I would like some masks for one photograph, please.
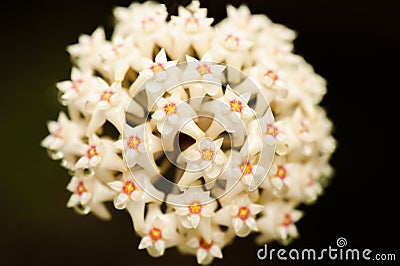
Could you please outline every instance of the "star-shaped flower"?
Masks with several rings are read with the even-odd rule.
[[[216,223],[227,226],[232,226],[236,234],[241,237],[245,237],[252,231],[258,231],[256,223],[255,216],[262,211],[264,207],[258,204],[254,204],[249,198],[247,194],[241,194],[234,199],[216,213],[214,220]]]
[[[194,80],[201,80],[210,81],[218,83],[222,83],[222,72],[225,70],[226,66],[212,62],[212,58],[209,53],[205,53],[200,61],[195,58],[187,55],[186,56],[187,67],[183,73],[183,80],[187,81]],[[206,91],[209,95],[213,96],[217,93],[213,91]]]
[[[249,40],[248,34],[244,31],[239,31],[232,27],[225,27],[223,28],[219,28],[216,32],[216,36],[217,36],[213,42],[209,51],[214,60],[218,62],[225,61],[227,65],[240,70],[244,66],[250,65],[251,61],[251,57],[249,53],[249,49],[253,44],[253,42]]]
[[[266,15],[252,15],[248,7],[243,4],[236,8],[228,3],[226,10],[227,10],[227,18],[223,23],[222,27],[233,26],[239,30],[245,30],[250,32],[254,34],[261,29],[263,25],[272,23],[271,22]]]
[[[297,172],[296,164],[291,163],[287,163],[286,158],[281,156],[276,156],[269,172],[269,177],[265,183],[273,193],[277,196],[281,196],[288,192],[288,190],[291,186],[293,179],[292,175]]]
[[[220,175],[224,168],[224,165],[227,159],[222,150],[220,149],[223,141],[223,138],[214,141],[209,138],[202,138],[199,142],[194,144],[183,151],[181,155],[178,159],[184,161],[186,164],[186,171],[180,179],[177,185],[183,186],[187,186],[191,185],[194,181],[201,177],[204,177],[207,186],[209,182],[213,181]]]
[[[79,37],[79,44],[70,45],[67,50],[75,60],[75,62],[79,65],[81,69],[88,70],[92,70],[102,63],[100,63],[101,58],[99,55],[101,50],[103,46],[106,42],[105,35],[103,28],[98,28],[90,35],[83,35]]]
[[[209,228],[210,224],[210,219],[206,219],[213,216],[214,214],[215,205],[211,203],[212,199],[209,191],[204,191],[198,187],[188,187],[183,193],[178,196],[174,198],[170,197],[169,202],[175,202],[175,213],[179,216],[180,220],[185,228],[197,228],[201,222],[205,224],[202,226]]]
[[[230,160],[226,169],[223,173],[220,178],[226,181],[226,189],[230,191],[224,198],[228,199],[232,199],[236,196],[243,191],[254,191],[260,184],[264,180],[267,173],[268,173],[267,168],[260,164],[260,159],[259,155],[251,156],[245,153],[243,154],[237,151],[233,150],[230,155]],[[268,167],[268,164],[264,165]]]
[[[91,118],[86,133],[89,137],[92,134],[108,120],[116,127],[118,131],[122,134],[122,128],[124,121],[126,108],[129,102],[130,110],[135,110],[135,115],[140,117],[144,116],[144,110],[140,105],[130,98],[126,91],[121,88],[121,83],[115,82],[109,85],[103,79],[97,78],[96,81],[96,90],[91,94],[87,103],[87,109],[91,114]]]
[[[100,182],[94,178],[88,178],[73,176],[70,182],[66,188],[73,193],[70,198],[67,204],[67,208],[74,208],[78,213],[83,214],[87,214],[92,211],[97,217],[104,219],[110,219],[111,217],[108,211],[103,203],[112,199],[114,193]]]
[[[91,169],[95,171],[96,175],[100,178],[104,178],[108,181],[113,176],[109,174],[112,171],[122,171],[126,168],[122,160],[118,154],[118,149],[114,145],[112,141],[106,138],[100,138],[94,134],[90,138],[89,136],[88,144],[82,143],[79,149],[81,156],[75,165],[75,169]]]
[[[139,48],[142,54],[147,57],[151,57],[155,46],[156,45],[160,47],[169,48],[171,44],[168,32],[168,28],[165,22],[167,18],[168,14],[167,10],[164,4],[160,4],[149,1],[142,4],[140,3],[133,3],[127,8],[115,8],[114,15],[119,23],[115,30],[115,35],[127,36],[132,34],[135,38],[135,43]]]
[[[285,134],[286,121],[282,120],[275,122],[270,108],[263,117],[259,119],[262,129],[263,133],[262,138],[266,145],[276,145],[276,153],[282,156],[286,154],[288,150],[288,142],[287,138]]]
[[[162,96],[167,90],[179,83],[178,79],[179,75],[179,68],[175,67],[178,61],[168,61],[164,49],[161,49],[159,53],[156,55],[154,63],[151,59],[142,57],[141,62],[141,70],[138,77],[129,89],[130,94],[134,96],[138,93],[145,88],[148,102],[148,109],[152,109],[154,104],[155,100]]]
[[[263,211],[263,216],[257,220],[257,227],[262,234],[256,239],[258,243],[264,243],[273,239],[278,240],[286,244],[290,243],[293,239],[298,237],[298,232],[295,224],[302,216],[302,212],[298,210],[294,209],[293,204],[280,201],[272,201],[267,203]]]
[[[112,81],[121,82],[123,81],[126,73],[131,66],[133,70],[138,70],[140,66],[139,62],[141,57],[139,50],[134,46],[134,39],[132,35],[125,38],[117,35],[110,42],[106,42],[101,51],[100,55],[102,59],[102,67],[97,70]]]
[[[123,133],[123,138],[115,142],[115,146],[122,150],[124,154],[124,158],[129,168],[136,167],[134,166],[138,165],[147,170],[149,174],[153,175],[158,173],[158,168],[154,160],[154,154],[162,151],[162,147],[160,139],[157,136],[153,135],[149,124],[141,124],[137,126],[132,127],[125,123]]]
[[[238,95],[228,86],[227,87],[224,96],[220,98],[207,102],[203,104],[202,111],[206,113],[210,113],[214,114],[214,120],[206,132],[206,135],[215,138],[225,130],[232,134],[233,140],[233,146],[237,147],[242,145],[245,140],[246,126],[251,117],[255,115],[247,104],[250,94]],[[222,128],[221,124],[224,125]]]
[[[190,5],[186,7],[179,6],[178,11],[178,16],[171,16],[170,26],[171,28],[171,33],[174,45],[174,49],[173,54],[175,58],[182,59],[192,45],[195,50],[201,57],[208,50],[210,38],[213,31],[210,25],[212,24],[214,18],[207,18],[207,9],[203,8],[200,8],[200,3],[197,1],[193,1]]]
[[[75,118],[79,118],[79,112],[80,112],[86,115],[87,113],[85,106],[85,102],[87,101],[87,96],[90,92],[92,88],[93,77],[91,72],[87,70],[83,71],[78,68],[73,67],[71,71],[71,80],[63,81],[56,84],[57,88],[63,93],[61,97],[63,103],[68,106],[71,115]]]
[[[176,216],[172,213],[166,214],[162,214],[157,205],[149,205],[149,209],[146,218],[143,229],[141,231],[144,236],[141,241],[138,248],[140,249],[144,249],[146,248],[150,255],[156,257],[160,256],[164,254],[165,249],[175,244],[179,241],[179,237],[176,232]]]
[[[199,139],[204,137],[204,133],[196,124],[192,119],[197,116],[195,111],[191,107],[188,103],[182,101],[179,93],[173,92],[170,97],[162,98],[158,99],[157,103],[157,110],[153,113],[152,118],[156,122],[158,131],[161,133],[164,145],[164,149],[168,151],[173,150],[173,140],[176,133],[180,131],[190,136],[195,139]]]
[[[200,235],[198,235],[195,233],[189,234],[186,244],[189,248],[193,249],[196,255],[198,264],[206,265],[211,263],[214,258],[222,259],[223,255],[221,249],[223,245],[224,237],[223,233],[213,229],[212,237],[208,241]]]
[[[78,151],[80,146],[82,145],[82,138],[84,134],[83,130],[84,126],[80,123],[69,120],[65,113],[60,112],[57,121],[52,121],[48,122],[48,129],[50,133],[41,143],[43,147],[48,149],[51,154],[52,158],[58,160],[63,159],[62,165],[67,168],[71,169],[75,162],[75,158],[79,153]]]
[[[122,180],[113,181],[108,183],[111,189],[118,193],[116,195],[114,198],[114,204],[115,208],[120,210],[125,209],[130,201],[138,202],[144,199],[145,195],[141,188],[137,185],[131,176],[132,175],[128,172],[124,172]]]

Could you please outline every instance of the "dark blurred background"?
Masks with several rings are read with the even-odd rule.
[[[71,67],[69,57],[65,51],[66,46],[76,42],[81,33],[90,33],[99,25],[104,26],[110,35],[112,26],[112,7],[117,6],[128,6],[131,1],[79,0],[60,1],[9,1],[1,4],[1,80],[0,105],[1,131],[0,256],[0,265],[127,265],[174,264],[195,265],[195,257],[182,256],[174,249],[167,250],[166,255],[158,259],[150,258],[145,251],[137,251],[139,240],[134,234],[128,214],[112,209],[113,219],[109,222],[102,221],[91,215],[81,217],[65,207],[70,194],[65,189],[70,175],[55,162],[49,159],[40,142],[47,134],[46,121],[56,119],[60,108],[54,83],[68,79]],[[346,237],[351,248],[370,248],[376,252],[395,253],[399,259],[399,180],[399,106],[397,98],[399,88],[398,17],[400,5],[398,1],[323,0],[269,0],[265,1],[230,1],[235,6],[247,2],[253,13],[266,13],[274,22],[281,23],[297,31],[299,36],[295,42],[295,52],[301,55],[314,66],[316,72],[327,79],[329,91],[322,103],[335,123],[334,135],[340,143],[332,161],[336,174],[331,185],[315,205],[304,208],[307,214],[298,224],[301,237],[287,248],[324,248],[334,246],[338,237]],[[236,239],[234,244],[224,249],[224,259],[215,261],[212,265],[262,265],[289,264],[278,261],[258,261],[256,254],[258,248],[250,237],[246,239]],[[209,9],[209,15],[218,21],[226,16],[225,7],[227,1],[202,0],[202,5]],[[161,1],[167,4],[170,12],[176,13],[178,4],[174,1]],[[300,266],[311,262],[292,262]],[[190,1],[176,1],[185,5]]]

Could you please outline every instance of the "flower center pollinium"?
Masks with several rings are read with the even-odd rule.
[[[123,186],[122,191],[128,195],[131,195],[132,192],[136,190],[136,188],[133,182],[134,181],[126,181]]]
[[[150,237],[154,242],[159,240],[162,239],[162,233],[161,229],[154,227],[150,230],[149,235]]]
[[[248,208],[245,206],[241,206],[239,209],[238,213],[237,215],[240,219],[245,220],[250,216],[250,212],[249,208]]]
[[[135,150],[137,149],[139,145],[142,141],[140,138],[135,135],[128,137],[128,147],[131,149],[135,149]]]
[[[197,200],[193,201],[188,207],[189,209],[189,213],[192,214],[199,214],[201,211],[203,207],[202,203],[201,205]]]

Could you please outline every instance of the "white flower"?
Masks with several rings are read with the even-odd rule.
[[[71,141],[77,143],[79,139],[83,136],[82,131],[80,125],[76,123],[69,120],[65,113],[60,112],[57,121],[52,121],[48,122],[48,129],[50,133],[41,143],[43,147],[47,148],[51,150],[61,150],[65,147],[67,143],[71,145]]]
[[[164,145],[164,149],[168,151],[173,149],[173,140],[174,136],[179,130],[192,137],[196,139],[200,139],[205,135],[203,131],[194,123],[193,118],[196,117],[196,112],[192,109],[190,105],[182,101],[179,92],[173,92],[170,97],[164,98],[160,98],[157,102],[157,110],[153,113],[152,118],[156,122],[158,131],[161,133]]]
[[[93,69],[100,64],[101,59],[99,55],[101,49],[106,42],[104,30],[101,28],[97,28],[92,34],[91,36],[87,35],[83,35],[79,37],[79,44],[70,45],[67,50],[75,60],[78,65],[83,69]]]
[[[190,187],[184,191],[182,194],[173,199],[170,198],[170,200],[182,206],[174,206],[175,210],[175,213],[179,216],[183,226],[186,228],[197,228],[201,222],[208,223],[208,227],[210,224],[210,219],[206,219],[214,216],[214,211],[215,205],[211,203],[212,199],[209,195],[211,193],[208,191],[204,191],[198,187]],[[205,229],[208,231],[209,228]]]
[[[133,45],[134,41],[133,36],[130,36],[126,38],[122,38],[121,36],[116,36],[112,41],[105,43],[101,50],[100,55],[103,61],[102,68],[98,70],[105,76],[110,80],[118,82],[122,82],[126,73],[131,66],[135,70],[139,69],[139,64],[136,62],[140,61],[141,55],[137,48]]]
[[[316,200],[323,192],[323,188],[320,182],[320,177],[325,174],[320,170],[318,170],[322,168],[317,164],[320,162],[316,161],[317,162],[311,162],[304,165],[298,165],[296,169],[295,168],[297,174],[293,177],[293,184],[290,188],[287,197],[294,200],[304,201],[306,204],[310,204],[316,201]]]
[[[85,103],[87,99],[87,96],[90,91],[92,87],[92,83],[93,79],[91,71],[82,71],[74,66],[71,71],[71,80],[63,81],[56,84],[57,88],[63,93],[61,97],[64,104],[68,106],[71,114],[75,118],[79,118],[77,111],[81,112],[86,114]]]
[[[65,113],[61,112],[60,111],[57,122],[53,121],[48,122],[48,129],[50,133],[41,143],[43,147],[48,149],[51,155],[52,159],[57,160],[62,159],[62,165],[67,168],[71,169],[75,162],[75,158],[79,153],[79,148],[82,144],[81,139],[84,135],[82,122],[80,123],[69,120]]]
[[[73,176],[67,188],[73,193],[66,205],[82,214],[93,213],[103,219],[111,218],[104,203],[113,201],[115,209],[128,211],[134,231],[142,237],[138,249],[146,249],[151,256],[162,256],[167,248],[175,246],[181,252],[195,255],[199,264],[210,264],[214,258],[222,258],[222,248],[233,241],[235,237],[245,237],[257,231],[257,241],[262,244],[275,240],[286,244],[298,236],[295,224],[303,214],[297,209],[302,204],[312,204],[323,192],[323,187],[334,172],[329,162],[337,144],[331,135],[332,125],[323,108],[318,106],[326,90],[326,83],[302,57],[293,53],[295,32],[281,25],[272,23],[265,15],[253,15],[245,5],[239,7],[227,6],[227,18],[212,27],[213,18],[207,18],[207,9],[201,8],[198,0],[185,7],[178,7],[178,15],[168,15],[166,6],[154,2],[134,3],[127,7],[115,8],[115,29],[108,40],[102,27],[97,29],[92,34],[79,37],[79,43],[68,47],[73,63],[70,80],[57,83],[61,101],[68,113],[60,113],[57,121],[48,122],[49,135],[41,143],[48,151],[52,159],[62,159],[61,163]]]
[[[113,195],[112,191],[110,190],[97,180],[93,178],[85,178],[73,176],[70,182],[66,188],[73,193],[70,198],[67,204],[67,208],[73,208],[81,214],[87,214],[91,212],[95,213],[99,217],[103,219],[110,219],[110,215],[108,211],[104,206],[103,202],[108,201],[112,199]]]
[[[123,138],[115,143],[116,146],[121,149],[124,153],[125,162],[127,163],[127,166],[131,168],[138,164],[145,169],[152,175],[157,173],[157,167],[154,160],[154,154],[162,151],[162,146],[159,138],[152,134],[149,124],[143,124],[136,126],[132,128],[128,124],[124,124],[123,134]]]
[[[165,249],[176,243],[179,239],[175,231],[176,227],[175,215],[167,214],[162,214],[156,205],[150,205],[149,209],[144,226],[142,232],[144,236],[141,241],[138,248],[140,249],[144,249],[146,248],[150,255],[157,257],[164,254]]]
[[[228,160],[224,154],[220,149],[223,141],[223,138],[213,141],[209,138],[202,138],[199,142],[194,144],[181,153],[180,159],[186,162],[186,168],[187,170],[179,180],[178,185],[184,186],[188,186],[192,184],[195,180],[203,176],[205,180],[207,187],[207,183],[216,179],[220,175],[224,168],[224,163]]]
[[[289,145],[288,144],[289,149],[288,151],[290,154],[289,158],[292,160],[298,160],[302,158],[309,158],[314,155],[318,153],[315,142],[319,139],[319,136],[324,135],[326,131],[330,130],[330,125],[323,122],[322,123],[317,120],[314,120],[314,117],[319,115],[316,110],[310,115],[305,114],[300,108],[296,108],[293,114],[289,119],[287,129],[285,133],[287,137]],[[315,124],[314,121],[318,121]]]
[[[226,180],[226,189],[227,193],[224,197],[219,200],[223,202],[229,201],[233,199],[240,193],[244,191],[249,192],[255,191],[264,180],[268,170],[269,162],[265,161],[260,162],[260,155],[251,156],[245,153],[233,150],[230,154],[230,160],[225,170],[219,179]]]
[[[168,61],[164,49],[161,49],[159,53],[156,56],[154,62],[150,59],[146,58],[145,57],[141,58],[141,66],[139,76],[135,81],[130,87],[129,90],[130,94],[134,96],[138,93],[145,88],[148,102],[148,109],[152,109],[155,101],[164,94],[166,90],[178,83],[179,69],[176,67],[177,61]]]
[[[87,189],[85,185],[85,182],[74,176],[71,180],[67,187],[67,189],[73,193],[70,198],[67,204],[67,207],[71,208],[76,206],[79,204],[83,206],[87,205],[91,198],[91,194]]]
[[[179,16],[171,16],[171,34],[173,41],[174,50],[173,51],[173,55],[175,58],[182,59],[192,45],[198,55],[203,56],[209,48],[209,43],[213,32],[211,25],[214,19],[210,18],[207,18],[207,9],[203,8],[199,8],[200,4],[198,1],[194,1],[186,8],[179,6],[178,11]]]
[[[289,146],[287,138],[285,134],[285,128],[287,123],[284,121],[274,121],[271,110],[270,108],[263,117],[259,119],[263,132],[263,136],[262,138],[265,144],[272,145],[276,144],[276,153],[282,156],[286,154],[288,150],[288,146]]]
[[[144,194],[142,190],[140,188],[134,181],[129,172],[125,172],[123,176],[123,180],[121,181],[113,181],[108,183],[109,187],[113,190],[118,193],[114,198],[114,205],[116,209],[124,209],[130,201],[142,201],[144,198]]]
[[[245,30],[254,33],[264,26],[269,24],[272,22],[264,15],[252,15],[249,9],[246,5],[242,5],[237,8],[229,4],[228,4],[226,9],[227,13],[227,19],[222,23],[222,27],[229,25],[229,26],[233,26],[240,30]]]
[[[79,150],[82,155],[75,165],[75,169],[92,169],[98,177],[104,178],[108,181],[113,176],[109,173],[112,171],[122,171],[125,169],[125,165],[119,155],[117,154],[118,150],[109,139],[104,138],[100,138],[96,135],[92,135],[89,139],[88,144],[82,143]]]
[[[226,66],[212,62],[211,56],[207,53],[200,59],[202,60],[197,60],[196,58],[186,55],[186,67],[182,74],[182,82],[189,88],[190,98],[190,104],[196,111],[200,111],[204,98],[206,94],[214,98],[221,97],[223,93],[221,85],[223,82],[223,71],[225,70]],[[195,80],[204,82],[193,83]]]
[[[254,204],[249,198],[247,194],[241,194],[225,205],[218,211],[213,219],[217,223],[221,225],[229,226],[233,226],[235,233],[240,237],[244,237],[248,235],[251,231],[258,231],[256,223],[255,216],[262,211],[264,207],[258,204]]]
[[[195,58],[187,55],[186,57],[186,61],[188,64],[183,74],[183,80],[191,81],[195,80],[199,80],[212,81],[218,83],[222,83],[222,73],[226,67],[226,66],[218,64],[212,62],[212,57],[206,53],[199,61]],[[216,91],[207,91],[205,92],[212,96],[216,95]]]
[[[269,62],[265,60],[265,61],[257,66],[246,69],[245,72],[248,73],[251,78],[256,81],[259,86],[258,90],[260,90],[271,103],[275,101],[281,101],[287,97],[288,91],[286,82],[287,78],[287,72],[278,70],[278,67],[275,62]]]
[[[296,164],[290,163],[286,163],[286,157],[276,156],[269,172],[269,179],[267,179],[265,183],[271,183],[273,193],[278,196],[283,195],[281,194],[286,193],[290,186],[293,179],[294,178],[290,177],[296,173]]]
[[[185,8],[181,6],[178,7],[178,12],[179,16],[171,16],[171,21],[179,26],[183,27],[183,30],[189,33],[197,33],[205,30],[210,28],[209,26],[212,24],[213,20],[212,18],[207,18],[207,8],[199,8],[200,4],[199,1],[193,1],[190,5]]]
[[[317,198],[322,194],[323,190],[323,188],[319,182],[317,176],[311,172],[310,172],[306,175],[307,177],[307,182],[305,182],[304,188],[305,202],[309,204],[310,204],[316,201]]]
[[[202,112],[214,114],[214,120],[206,132],[207,135],[212,138],[216,138],[219,134],[225,130],[233,134],[233,144],[235,147],[242,145],[245,139],[245,128],[249,119],[253,116],[253,112],[247,104],[250,94],[240,95],[236,95],[229,86],[228,86],[223,97],[204,103],[202,107]],[[221,124],[224,125],[222,128]]]
[[[125,36],[132,34],[135,38],[135,43],[139,48],[142,54],[146,57],[151,57],[155,46],[163,47],[167,49],[172,45],[168,34],[168,30],[165,21],[168,15],[165,5],[149,1],[143,4],[137,3],[133,3],[127,8],[116,8],[114,13],[118,21],[115,31],[115,34]]]
[[[147,203],[154,203],[161,204],[160,200],[164,198],[164,194],[156,189],[151,183],[149,177],[144,170],[142,171],[135,171],[135,177],[131,171],[126,170],[122,174],[122,179],[106,183],[116,193],[113,202],[116,209],[121,210],[126,209],[131,216],[134,227],[137,232],[144,228],[144,213]]]
[[[239,153],[235,152],[234,152],[231,159],[232,161],[231,170],[231,174],[235,177],[240,177],[242,182],[246,185],[250,184],[253,178],[258,178],[258,175],[264,175],[267,171],[261,167],[263,166],[258,164],[258,160],[257,156],[247,156],[239,155]]]
[[[234,123],[236,123],[240,120],[244,120],[249,118],[249,117],[253,115],[252,111],[251,110],[247,104],[248,99],[248,95],[241,95],[240,97],[234,93],[231,89],[227,88],[225,94],[223,98],[224,102],[226,103],[221,111]]]
[[[235,68],[240,70],[242,67],[250,64],[250,60],[251,58],[248,50],[253,44],[248,38],[246,31],[238,31],[235,29],[230,27],[227,28],[216,30],[215,37],[216,35],[215,41],[213,42],[209,52],[214,60],[219,61],[225,61],[229,65]]]
[[[264,243],[272,238],[277,239],[287,244],[293,239],[298,237],[298,232],[295,224],[302,216],[302,212],[293,208],[293,205],[289,203],[284,203],[280,201],[273,201],[268,203],[267,203],[263,211],[263,217],[257,220],[257,225],[259,230],[262,234],[258,237],[257,242]]]
[[[117,128],[120,133],[122,133],[122,127],[124,123],[124,115],[125,109],[130,101],[130,108],[135,110],[135,114],[139,116],[143,116],[144,112],[141,106],[129,98],[128,94],[121,88],[121,83],[117,82],[112,83],[110,86],[102,79],[98,78],[96,81],[96,91],[91,94],[87,103],[87,108],[91,114],[91,118],[86,133],[89,137],[92,134],[108,120]]]
[[[214,258],[222,259],[223,255],[222,256],[221,246],[222,248],[224,234],[218,231],[214,231],[210,240],[207,240],[201,236],[194,235],[190,237],[186,244],[189,247],[195,250],[195,252],[197,259],[197,263],[202,264],[208,264],[212,262]]]

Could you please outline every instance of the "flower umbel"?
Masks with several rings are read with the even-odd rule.
[[[72,177],[66,189],[72,193],[66,205],[81,214],[91,213],[103,219],[112,217],[103,203],[112,202],[117,210],[127,211],[132,219],[134,231],[142,238],[137,249],[146,249],[151,256],[160,257],[171,247],[195,256],[198,264],[210,264],[214,258],[222,259],[222,249],[236,237],[246,237],[257,231],[257,243],[276,241],[287,244],[300,235],[295,224],[304,214],[297,209],[300,205],[314,203],[324,191],[323,181],[333,175],[329,162],[336,145],[332,133],[332,124],[323,108],[318,106],[326,91],[326,83],[304,59],[292,52],[295,35],[293,31],[273,22],[266,15],[253,15],[246,6],[227,6],[228,17],[212,26],[214,19],[207,17],[207,8],[200,8],[200,1],[193,1],[187,7],[179,6],[177,15],[168,16],[166,5],[153,2],[137,3],[113,9],[117,24],[111,38],[107,41],[104,29],[98,28],[92,34],[80,36],[78,42],[68,47],[73,63],[69,80],[58,82],[56,86],[60,93],[60,100],[66,111],[60,112],[57,121],[48,122],[49,134],[40,144],[49,151],[51,159],[60,160]]]

